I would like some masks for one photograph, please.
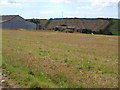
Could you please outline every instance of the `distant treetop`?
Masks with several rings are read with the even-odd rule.
[[[59,25],[62,26],[68,26],[64,24],[61,24],[63,25]]]
[[[35,18],[29,20],[32,22],[38,24],[40,24],[40,20],[38,19],[33,19]]]

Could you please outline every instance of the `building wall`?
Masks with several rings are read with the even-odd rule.
[[[18,16],[9,21],[2,23],[2,28],[5,29],[36,29],[36,24],[32,23],[33,22],[26,21],[21,17]]]
[[[2,29],[2,24],[0,22],[0,29]]]

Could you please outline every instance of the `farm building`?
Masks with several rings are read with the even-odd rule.
[[[37,24],[37,30],[45,30],[45,26],[43,26],[39,24]]]
[[[75,32],[81,32],[81,29],[79,27],[71,26],[57,26],[54,28],[57,32],[57,30],[69,29],[74,31]]]
[[[5,29],[25,29],[36,30],[37,26],[36,24],[25,20],[25,19],[18,15],[3,15],[1,16],[0,17],[0,28]]]
[[[98,31],[103,30],[110,24],[108,20],[106,19],[102,19],[98,18],[100,19],[94,18],[85,18],[87,19],[81,18],[76,18],[78,19],[74,18],[57,18],[49,20],[49,23],[46,28],[49,29],[51,29],[57,26],[64,24],[68,26],[72,26],[80,28],[81,30],[85,29],[94,31]]]

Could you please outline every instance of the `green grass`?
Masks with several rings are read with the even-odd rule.
[[[111,22],[110,26],[106,29],[109,30],[111,32],[112,32],[113,35],[120,35],[120,31],[119,24],[120,20],[114,19],[113,20],[109,20],[110,24]]]
[[[20,86],[24,87],[37,88],[69,88],[67,87],[76,88],[113,88],[118,87],[118,54],[117,49],[118,51],[118,38],[117,36],[95,35],[90,35],[73,33],[73,34],[69,33],[42,31],[27,31],[3,30],[3,45],[2,49],[3,49],[2,53],[3,61],[3,68],[10,72],[10,77],[11,77],[13,81],[15,81],[20,84]]]

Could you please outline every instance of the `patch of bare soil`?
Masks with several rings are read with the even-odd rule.
[[[21,86],[17,83],[11,79],[10,74],[10,72],[4,69],[2,69],[3,74],[1,74],[2,79],[1,80],[0,89],[1,89],[4,88],[2,89],[7,88],[20,88]]]

